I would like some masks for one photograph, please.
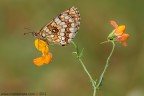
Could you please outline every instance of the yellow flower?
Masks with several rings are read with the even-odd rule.
[[[117,26],[119,27],[115,29],[115,35],[118,36],[123,34],[126,28],[125,25],[120,25],[122,26]]]
[[[124,32],[126,28],[126,26],[124,25],[117,26],[119,25],[114,21],[112,21],[114,20],[110,21],[111,25],[115,28],[114,31],[114,36],[116,36],[117,41],[121,42],[123,46],[127,46],[126,41],[129,37],[129,34],[125,34]],[[113,36],[112,34],[111,38]]]
[[[129,38],[129,34],[122,34],[118,39],[118,41],[122,43],[123,46],[127,46],[126,40]]]
[[[43,54],[45,54],[49,52],[49,50],[48,46],[46,42],[40,39],[36,39],[35,42],[35,48],[36,46],[37,50],[42,51]]]
[[[35,42],[35,46],[37,49],[38,50],[42,52],[42,56],[37,58],[33,60],[33,63],[38,66],[41,66],[45,64],[49,64],[52,59],[52,54],[50,53],[49,52],[48,44],[44,41],[40,39],[36,39]]]
[[[52,58],[52,54],[50,53],[48,54],[47,54],[44,56],[39,57],[33,60],[33,63],[38,66],[41,66],[45,64],[49,64]]]

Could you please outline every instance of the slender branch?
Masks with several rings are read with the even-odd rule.
[[[104,77],[104,75],[105,73],[107,68],[108,68],[109,61],[112,55],[115,48],[115,44],[114,41],[111,41],[112,45],[112,49],[106,61],[106,62],[103,72],[102,72],[98,83],[96,87],[98,90],[101,85]]]
[[[83,53],[83,49],[80,53],[78,46],[72,41],[72,43],[74,46],[76,50],[77,51],[73,53],[76,53],[78,59],[82,66],[84,70],[88,76],[92,84],[93,88],[93,96],[96,96],[96,81],[94,80],[93,79],[86,67],[81,58],[81,57]]]
[[[93,79],[86,67],[81,58],[82,54],[83,54],[83,50],[81,51],[79,51],[79,49],[77,45],[72,41],[72,43],[74,46],[76,50],[76,52],[72,52],[76,54],[78,59],[82,66],[84,70],[88,76],[92,84],[93,88],[93,96],[96,96],[97,88],[98,90],[101,85],[104,77],[104,73],[105,74],[107,68],[108,68],[109,61],[112,55],[115,48],[115,44],[114,41],[109,41],[112,43],[112,47],[113,46],[111,51],[106,61],[106,62],[103,72],[102,72],[98,83]]]
[[[90,81],[91,81],[93,86],[95,86],[95,83],[93,82],[95,82],[92,78],[86,67],[80,57],[79,60],[81,64],[84,69],[84,70],[90,79]]]

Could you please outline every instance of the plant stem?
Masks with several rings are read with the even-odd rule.
[[[94,80],[93,79],[89,72],[88,71],[86,67],[81,58],[81,54],[83,53],[80,53],[84,51],[83,50],[80,52],[78,47],[72,40],[72,43],[74,46],[76,50],[76,52],[75,52],[79,61],[81,64],[84,70],[88,76],[92,84],[93,88],[93,96],[96,96],[96,81]]]
[[[112,49],[106,61],[106,62],[103,72],[102,72],[98,83],[96,87],[98,90],[101,85],[104,77],[104,75],[105,73],[107,68],[108,68],[109,61],[112,55],[115,48],[115,44],[114,41],[111,41],[112,45]]]
[[[84,70],[87,74],[92,84],[94,92],[93,90],[93,96],[96,96],[96,83],[92,78],[92,77],[88,71],[86,67],[81,59],[82,58],[79,58],[79,62],[80,62]]]
[[[108,64],[111,57],[115,48],[115,44],[114,41],[111,41],[112,45],[113,46],[111,51],[106,61],[106,63],[103,71],[100,76],[100,78],[98,84],[96,82],[92,77],[86,67],[81,58],[81,53],[82,55],[83,49],[80,53],[78,46],[72,41],[72,43],[74,46],[76,50],[76,52],[74,52],[77,56],[78,59],[82,66],[84,70],[88,76],[92,84],[93,88],[93,96],[96,96],[97,89],[99,89],[99,88],[102,83],[104,76],[105,73],[107,68],[108,68]]]
[[[93,81],[93,80],[91,76],[83,62],[81,58],[78,59],[84,69],[84,70],[87,74],[91,81],[92,83]],[[93,86],[94,86],[94,85],[93,84]]]

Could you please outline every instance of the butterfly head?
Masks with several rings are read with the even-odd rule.
[[[31,33],[33,37],[34,36],[36,38],[40,39],[45,41],[47,39],[45,37],[36,32],[27,32],[29,33],[24,33],[24,35]]]

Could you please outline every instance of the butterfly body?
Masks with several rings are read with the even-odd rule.
[[[78,10],[76,9],[78,8],[72,7],[71,8],[63,12],[55,18],[49,23],[45,26],[37,33],[35,34],[38,36],[35,36],[49,43],[50,42],[63,46],[65,46],[70,43],[75,36],[79,28],[80,24],[80,15]]]

